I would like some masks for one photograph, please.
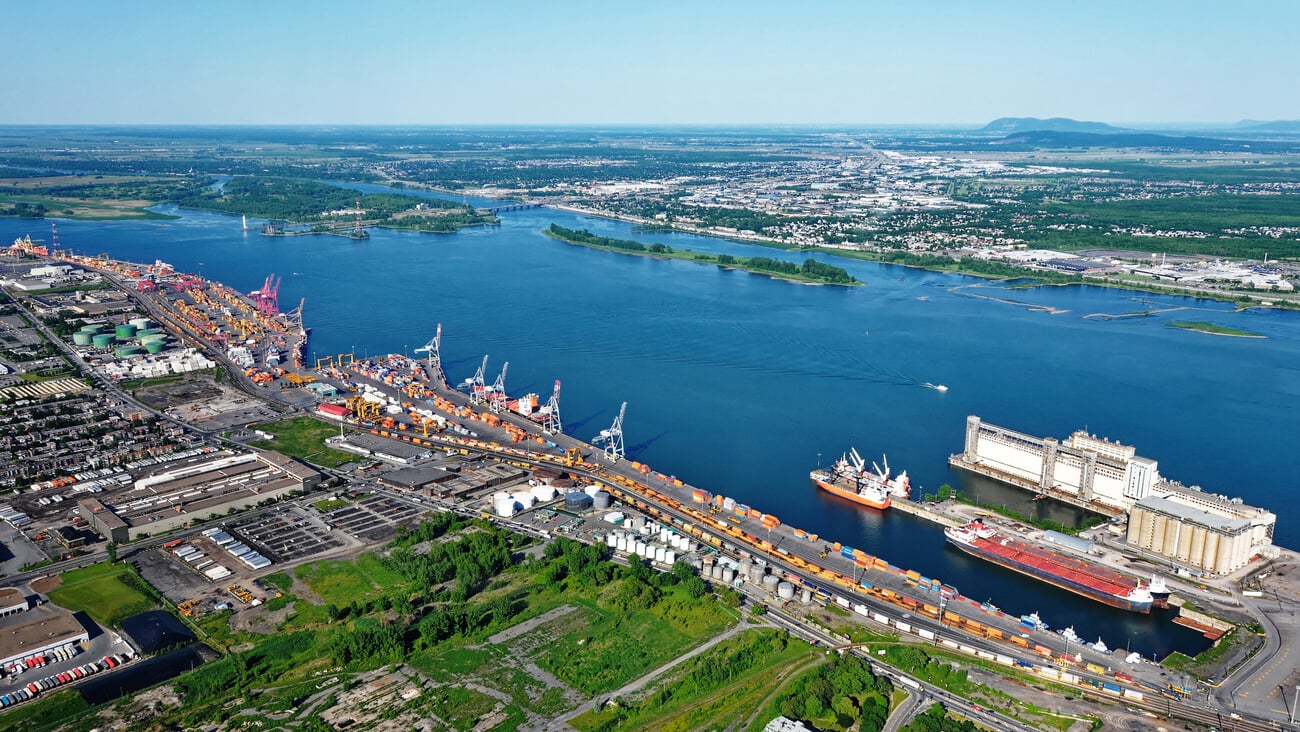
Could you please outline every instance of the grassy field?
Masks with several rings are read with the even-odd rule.
[[[360,462],[365,458],[325,447],[324,439],[337,435],[337,429],[321,422],[307,417],[296,417],[290,419],[250,426],[275,435],[276,439],[272,441],[256,441],[249,444],[255,447],[273,450],[289,456],[297,457],[320,466],[333,468],[351,462]]]
[[[693,679],[700,667],[733,668],[737,652],[760,634],[774,632],[754,629],[728,640],[696,658],[682,664],[654,683],[645,693],[649,703],[638,706],[610,705],[599,711],[586,712],[570,722],[581,732],[601,732],[612,729],[653,732],[683,732],[696,729],[744,729],[752,720],[759,730],[775,715],[755,714],[761,709],[765,709],[776,691],[800,671],[811,668],[823,660],[809,644],[794,639],[783,649],[716,684],[701,684]]]
[[[588,605],[564,618],[566,628],[538,651],[537,663],[577,689],[593,695],[617,688],[641,676],[720,632],[735,622],[735,618],[722,610],[717,603],[687,603],[671,599],[649,610],[626,613]]]
[[[114,626],[126,617],[154,608],[154,602],[123,580],[127,568],[101,563],[63,573],[60,586],[49,593],[52,602],[67,609],[84,611],[97,622],[106,626]]]
[[[440,690],[432,704],[432,711],[450,725],[452,729],[471,729],[475,727],[479,719],[494,709],[497,701],[484,693],[461,687],[448,687]]]
[[[361,554],[355,561],[324,561],[305,564],[297,568],[295,574],[326,602],[341,607],[349,605],[353,600],[366,601],[384,594],[385,589],[405,584],[405,580],[399,575],[384,567],[380,558],[374,553]]]
[[[349,505],[349,501],[341,498],[323,500],[312,504],[315,507],[323,512],[328,512]]]
[[[1168,325],[1182,329],[1214,335],[1250,338],[1265,338],[1266,336],[1235,328],[1224,326],[1202,321],[1170,321]]]
[[[66,689],[42,696],[39,703],[27,703],[0,713],[0,730],[22,730],[26,732],[38,732],[55,729],[63,730],[68,728],[68,720],[84,715],[91,707],[76,690]],[[89,724],[80,727],[94,726]]]
[[[124,390],[129,391],[151,387],[180,381],[186,378],[186,374],[172,374],[172,375],[153,377],[122,381],[117,385]]]

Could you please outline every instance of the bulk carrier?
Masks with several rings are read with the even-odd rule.
[[[967,553],[1113,607],[1140,613],[1149,613],[1155,600],[1149,588],[1143,586],[1141,581],[1090,561],[1065,555],[1008,537],[976,520],[964,526],[947,528],[944,532],[948,542]]]
[[[870,471],[866,469],[866,464],[854,447],[828,470],[818,469],[810,473],[811,481],[825,491],[862,505],[881,510],[889,508],[892,496],[908,498],[910,494],[910,481],[905,470],[894,478],[890,479],[887,460],[883,471],[874,462]]]

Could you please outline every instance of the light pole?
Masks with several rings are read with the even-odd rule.
[[[1296,724],[1296,707],[1297,703],[1300,703],[1300,685],[1295,686],[1295,696],[1291,708],[1290,721],[1292,725]]]

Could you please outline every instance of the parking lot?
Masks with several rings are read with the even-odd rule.
[[[276,563],[291,563],[343,547],[346,543],[331,534],[328,529],[302,509],[291,505],[247,520],[227,523],[226,530]]]

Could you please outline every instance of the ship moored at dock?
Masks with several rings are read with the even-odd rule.
[[[1113,607],[1140,613],[1149,613],[1154,601],[1151,591],[1139,580],[1090,561],[1068,556],[1003,535],[978,519],[964,526],[945,529],[945,537],[949,543],[969,554]]]
[[[821,489],[856,503],[880,510],[889,509],[892,497],[908,498],[910,494],[910,481],[905,470],[896,477],[890,478],[887,460],[883,470],[873,463],[870,470],[855,448],[851,448],[849,452],[834,463],[829,469],[816,469],[810,473],[810,480]]]

